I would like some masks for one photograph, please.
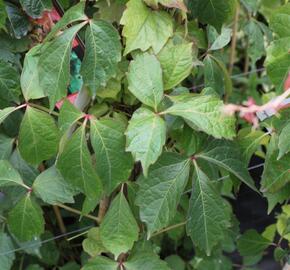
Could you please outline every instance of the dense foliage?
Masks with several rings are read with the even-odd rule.
[[[283,0],[106,0],[73,3],[67,0],[58,1],[65,9],[64,15],[58,14],[50,0],[0,0],[0,254],[0,269],[123,270],[203,270],[254,269],[266,253],[282,265],[288,262],[290,234],[290,152],[290,111],[286,105],[290,85],[288,77],[290,65],[290,4]],[[259,231],[252,229],[240,233],[239,222],[232,210],[232,202],[237,199],[241,186],[268,200],[268,213],[275,211],[276,222]],[[247,168],[254,156],[265,159],[261,181],[254,181]]]

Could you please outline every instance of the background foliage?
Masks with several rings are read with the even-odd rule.
[[[121,270],[199,270],[258,269],[259,262],[269,255],[282,266],[289,261],[290,183],[290,126],[289,109],[267,112],[269,117],[259,123],[254,110],[238,114],[228,113],[225,104],[244,104],[244,108],[267,103],[285,91],[286,99],[290,83],[287,79],[290,65],[290,5],[287,0],[106,0],[81,2],[59,1],[66,11],[61,19],[56,13],[50,0],[0,0],[0,226],[0,269]],[[268,214],[275,213],[275,220],[261,230],[241,230],[232,206],[239,203],[238,195],[241,187],[268,201]],[[249,173],[249,163],[259,159],[264,161],[262,180],[253,180]],[[75,99],[74,105],[66,98],[69,89]]]

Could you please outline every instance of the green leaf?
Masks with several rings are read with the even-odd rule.
[[[159,62],[155,56],[147,53],[137,55],[135,60],[131,61],[129,68],[128,76],[128,88],[132,94],[138,98],[141,102],[153,108],[157,111],[157,107],[163,98],[163,90],[162,71],[161,66]]]
[[[147,231],[148,239],[155,232],[169,225],[169,224],[176,214],[177,207],[179,203],[180,199],[188,180],[189,174],[189,159],[186,159],[178,154],[174,153],[164,153],[151,168],[147,178],[141,176],[138,181],[139,189],[135,203],[140,207],[140,219],[147,224],[148,233]]]
[[[238,249],[239,253],[243,256],[250,256],[257,255],[263,252],[271,243],[271,241],[266,238],[265,238],[255,231],[255,230],[252,229],[247,231],[238,239],[237,244]]]
[[[13,112],[18,109],[15,107],[8,107],[6,108],[5,108],[1,110],[0,111],[0,124]]]
[[[88,17],[86,16],[84,11],[85,7],[85,1],[80,1],[79,3],[73,6],[69,9],[66,11],[62,17],[51,30],[47,36],[45,40],[46,42],[55,36],[56,36],[56,34],[69,25],[74,23],[77,22],[88,20]]]
[[[260,26],[255,19],[251,19],[246,25],[244,29],[246,35],[248,36],[249,44],[247,52],[249,56],[252,60],[254,63],[258,60],[265,54],[264,37],[262,30]]]
[[[3,134],[0,134],[0,160],[5,159],[9,159],[10,156],[12,151],[14,142],[14,138],[11,138]]]
[[[167,45],[162,49],[158,56],[163,72],[164,90],[171,89],[176,86],[186,78],[188,77],[191,72],[193,65],[193,43],[186,43],[184,44],[179,44],[171,46]]]
[[[39,50],[41,45],[37,45],[31,49],[30,50],[25,56],[22,73],[21,76],[21,80],[20,78],[22,92],[25,99],[27,101],[31,99],[38,99],[44,97],[45,95],[39,83],[39,73],[38,68],[39,56]]]
[[[75,123],[84,116],[84,113],[83,113],[73,104],[66,99],[65,99],[60,110],[59,116],[58,119],[58,126],[62,134],[63,134]]]
[[[46,170],[41,173],[35,180],[33,184],[32,188],[35,193],[35,195],[42,199],[46,203],[54,205],[58,203],[74,203],[73,197],[75,192],[68,184],[64,179],[58,170],[53,166]]]
[[[235,118],[231,116],[228,116],[222,112],[224,106],[223,102],[215,96],[209,95],[199,95],[187,94],[176,99],[172,98],[174,105],[170,107],[170,108],[163,112],[163,114],[169,114],[173,115],[180,116],[192,123],[195,128],[215,137],[220,138],[224,137],[229,139],[235,137]]]
[[[199,168],[195,162],[195,173],[193,179],[193,189],[190,201],[190,208],[188,214],[187,233],[191,238],[194,244],[199,248],[205,251],[209,257],[214,246],[216,246],[223,238],[223,236],[226,232],[226,228],[229,227],[229,220],[230,218],[229,213],[221,196],[218,192],[214,184],[200,168]]]
[[[245,128],[240,130],[238,134],[237,141],[242,151],[243,157],[247,164],[248,164],[253,154],[258,150],[259,146],[263,144],[268,141],[269,135],[269,134],[259,130],[254,130],[251,128]]]
[[[101,254],[102,252],[106,252],[106,248],[104,247],[102,242],[100,238],[100,232],[98,227],[97,227],[90,229],[88,232],[87,238],[82,242],[82,244],[84,251],[88,253],[91,257],[94,257]]]
[[[126,128],[123,122],[113,119],[106,118],[99,120],[91,120],[91,142],[95,152],[96,158],[96,169],[103,183],[105,191],[108,195],[121,183],[127,181],[130,175],[131,171],[133,167],[133,160],[131,154],[125,152],[126,140],[124,133]]]
[[[67,29],[60,35],[56,37],[53,41],[46,43],[42,46],[38,65],[39,73],[39,82],[42,89],[44,89],[45,94],[48,96],[50,103],[50,109],[52,110],[57,101],[58,101],[67,95],[67,86],[69,85],[70,77],[70,56],[72,44],[72,41],[77,33],[87,22],[84,22]]]
[[[31,240],[35,237],[40,236],[44,231],[44,222],[43,213],[41,208],[31,197],[29,192],[27,195],[20,200],[17,204],[9,213],[7,222],[11,233],[14,234],[19,241],[27,241]]]
[[[19,99],[20,91],[20,76],[18,72],[8,63],[1,60],[0,61],[0,99],[2,99],[8,101],[13,101],[18,103]]]
[[[290,3],[286,3],[288,4],[279,7],[272,11],[272,14],[270,18],[270,27],[272,31],[276,33],[279,37],[283,38],[284,37],[288,37],[290,36],[290,32],[289,27],[286,26],[289,25],[290,21]]]
[[[138,236],[139,228],[137,223],[132,213],[129,205],[122,191],[114,198],[114,199],[100,226],[100,232],[101,240],[105,248],[115,255],[116,259],[121,253],[125,253],[130,250],[133,246],[134,242],[138,240]]]
[[[160,51],[167,41],[169,37],[173,36],[173,23],[171,17],[166,12],[160,11],[154,11],[148,8],[142,1],[138,0],[130,0],[127,4],[127,8],[123,14],[121,19],[120,24],[124,25],[122,34],[126,39],[126,47],[124,53],[125,55],[134,50],[139,49],[146,51],[151,47],[156,55]]]
[[[6,233],[2,232],[0,232],[0,251],[1,255],[3,253],[9,252],[9,251],[14,249],[13,243],[11,239]],[[13,264],[13,262],[15,258],[15,254],[16,253],[12,252],[11,253],[3,255],[0,256],[0,266],[1,270],[10,270]]]
[[[52,7],[52,5],[51,0],[20,0],[20,3],[25,11],[30,17],[35,18],[40,18],[42,17],[42,13],[46,10],[50,10]]]
[[[268,192],[272,193],[276,192],[287,184],[290,180],[290,176],[289,172],[290,168],[290,153],[289,153],[278,160],[278,136],[272,135],[271,141],[268,146],[265,162],[264,169],[262,176],[261,185],[261,190],[264,192]]]
[[[224,23],[230,18],[231,18],[234,12],[236,2],[233,0],[192,0],[189,6],[191,8],[192,14],[194,17],[198,17],[199,20],[203,23],[210,24],[212,25],[219,31]]]
[[[8,186],[19,185],[25,187],[27,187],[24,183],[20,175],[19,174],[12,166],[7,160],[0,160],[0,187]]]
[[[30,25],[28,17],[24,15],[22,9],[19,7],[11,3],[7,2],[5,2],[6,10],[10,24],[11,29],[16,39],[19,39],[27,35]]]
[[[232,81],[226,68],[223,62],[211,55],[207,55],[204,60],[204,69],[205,83],[205,87],[210,87],[216,91],[222,97],[225,93],[228,97],[232,94]]]
[[[212,140],[208,145],[206,149],[200,153],[196,155],[196,158],[201,158],[222,168],[230,172],[247,185],[253,190],[257,191],[254,183],[250,176],[247,168],[242,157],[242,154],[237,144],[233,142],[229,141],[221,140]]]
[[[57,167],[67,182],[82,192],[87,196],[88,200],[94,200],[95,204],[97,204],[100,198],[102,191],[102,185],[100,180],[92,164],[91,156],[87,144],[86,139],[85,124],[76,130],[72,136],[67,142],[57,161]]]
[[[176,8],[181,10],[185,12],[187,12],[187,10],[186,6],[183,1],[184,0],[144,0],[144,1],[147,5],[151,6],[155,9],[157,9],[159,3],[166,7],[171,8]]]
[[[128,259],[124,264],[126,268],[126,270],[149,270],[147,269],[156,270],[170,270],[170,269],[165,261],[161,260],[154,252],[152,247],[150,243],[143,241],[145,242],[140,242],[136,244]]]
[[[97,270],[95,269],[102,270],[117,270],[118,266],[118,263],[106,257],[102,256],[98,256],[88,261],[81,270]]]
[[[279,154],[278,158],[280,159],[282,157],[286,154],[289,153],[290,149],[290,142],[289,138],[290,130],[290,123],[288,123],[282,130],[279,136],[279,141],[278,146],[279,150]]]
[[[110,78],[116,76],[118,69],[117,63],[121,61],[121,46],[120,39],[119,35],[117,31],[110,23],[103,21],[90,21],[89,25],[86,31],[86,46],[85,55],[82,64],[82,68],[81,73],[83,77],[85,83],[90,89],[94,97],[100,87],[104,87],[107,83]]]
[[[267,73],[271,80],[275,85],[277,89],[281,91],[283,88],[284,82],[288,76],[290,63],[290,54],[288,53],[290,49],[290,37],[286,37],[288,38],[284,38],[273,41],[269,47],[267,49],[267,56],[265,66],[266,64]]]
[[[126,151],[132,152],[135,161],[141,161],[142,166],[144,175],[147,176],[148,169],[150,165],[154,163],[162,153],[162,149],[166,139],[166,128],[165,121],[161,117],[149,110],[145,108],[141,108],[135,111],[130,121],[126,132],[127,140],[127,146]]]
[[[214,51],[214,50],[218,50],[223,48],[229,43],[231,39],[232,30],[233,29],[224,27],[224,29],[223,27],[220,35],[219,35],[210,47],[209,50]]]
[[[0,0],[0,29],[6,29],[5,24],[7,18],[7,14],[6,12],[4,0]]]
[[[43,161],[52,158],[56,154],[58,149],[59,135],[59,131],[56,126],[54,119],[50,115],[46,113],[28,106],[21,124],[19,134],[19,149],[20,153],[24,160],[33,165],[38,165]]]

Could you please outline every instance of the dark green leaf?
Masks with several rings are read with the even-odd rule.
[[[189,174],[189,164],[190,160],[174,153],[164,153],[152,167],[151,167],[147,178],[141,176],[138,181],[140,187],[137,194],[136,203],[140,208],[140,219],[147,224],[148,232],[147,231],[148,239],[155,232],[169,225],[169,222],[174,218],[180,199],[188,180]]]
[[[241,152],[237,144],[229,141],[221,140],[213,140],[208,144],[207,148],[196,156],[196,158],[201,158],[206,160],[220,167],[225,169],[234,175],[243,182],[251,188],[256,191],[257,190],[253,181],[243,160]]]
[[[82,68],[81,73],[83,77],[85,83],[90,89],[94,97],[100,87],[104,87],[107,83],[110,78],[114,77],[117,73],[118,67],[117,63],[121,61],[121,46],[120,39],[119,35],[117,31],[110,23],[103,21],[90,21],[86,31],[86,49],[84,58],[82,64]]]
[[[252,229],[247,231],[238,239],[237,244],[239,253],[243,256],[248,256],[257,255],[264,251],[270,244],[272,242],[270,241],[259,234],[254,230],[253,231]]]
[[[20,76],[18,72],[8,63],[0,60],[0,98],[7,101],[12,101],[17,102],[19,101],[20,89]]]
[[[106,118],[99,120],[91,120],[91,142],[95,152],[96,158],[96,169],[103,183],[105,191],[108,195],[121,183],[127,181],[130,175],[131,171],[133,167],[133,160],[131,154],[125,152],[126,139],[124,134],[126,127],[123,122],[113,119]]]
[[[59,132],[56,126],[54,119],[50,115],[46,113],[28,106],[21,124],[19,134],[19,149],[20,153],[24,160],[31,164],[36,165],[40,164],[42,161],[47,160],[53,157],[56,153],[58,149],[59,136]]]
[[[39,78],[39,82],[42,89],[44,89],[44,93],[49,97],[50,105],[50,109],[52,110],[57,101],[65,97],[67,92],[67,88],[69,84],[70,78],[70,56],[72,44],[72,41],[77,33],[86,23],[86,22],[79,24],[74,26],[66,30],[52,41],[47,43],[44,43],[42,48],[38,64]]]
[[[106,257],[102,256],[97,256],[84,265],[85,266],[81,269],[84,270],[97,270],[95,269],[102,270],[117,270],[118,266],[118,263]]]
[[[75,188],[82,192],[87,196],[88,200],[93,200],[96,206],[101,196],[102,190],[102,185],[100,180],[92,164],[92,159],[87,144],[86,139],[85,124],[76,130],[72,136],[66,143],[63,150],[60,154],[57,161],[57,167],[63,176],[65,180]]]
[[[223,238],[227,227],[229,227],[229,220],[230,218],[228,210],[225,206],[225,203],[213,183],[195,163],[195,173],[193,179],[193,190],[190,202],[190,208],[188,214],[187,233],[191,238],[194,244],[199,248],[205,251],[209,257],[214,246],[216,246]]]
[[[42,13],[46,10],[50,10],[52,7],[52,5],[51,0],[20,0],[20,2],[23,8],[28,15],[33,18],[38,18],[42,17]]]
[[[9,251],[14,249],[13,243],[11,239],[6,233],[2,232],[0,232],[0,253],[4,253],[9,252]],[[3,255],[0,255],[0,266],[1,270],[10,270],[12,266],[13,262],[15,258],[15,253],[13,252]]]

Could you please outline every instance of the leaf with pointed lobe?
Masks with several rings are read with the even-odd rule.
[[[148,109],[144,108],[141,108],[135,111],[130,121],[126,132],[127,142],[127,146],[126,151],[131,152],[136,162],[137,161],[141,161],[142,166],[145,177],[147,176],[149,166],[155,162],[161,154],[166,138],[166,125],[164,120],[159,116]]]

